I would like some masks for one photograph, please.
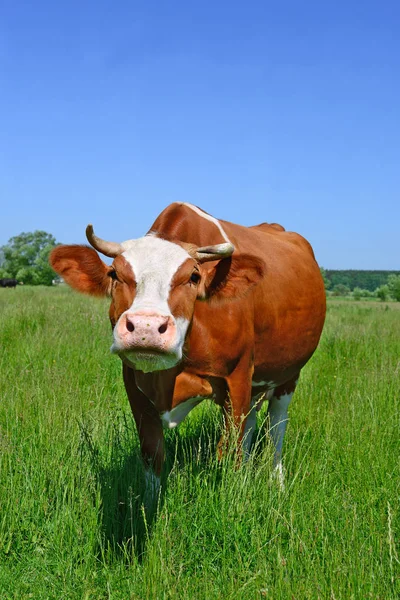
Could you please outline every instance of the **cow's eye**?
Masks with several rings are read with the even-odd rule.
[[[196,284],[200,281],[200,274],[196,272],[193,272],[190,278],[190,282]]]
[[[118,280],[117,274],[115,270],[113,269],[111,270],[110,270],[108,274],[111,278],[111,279],[116,280]]]

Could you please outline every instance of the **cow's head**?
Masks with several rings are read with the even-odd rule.
[[[186,337],[194,312],[196,300],[223,297],[238,297],[260,278],[263,272],[263,263],[255,257],[233,254],[233,244],[225,243],[200,248],[194,245],[163,239],[151,233],[141,238],[120,243],[107,242],[94,235],[93,228],[89,225],[86,231],[88,239],[93,248],[81,245],[62,245],[55,248],[50,255],[50,265],[74,289],[93,296],[111,296],[111,304],[109,314],[113,330],[112,352],[118,354],[129,366],[145,372],[169,369],[181,361]],[[94,249],[114,259],[110,266],[104,263]]]

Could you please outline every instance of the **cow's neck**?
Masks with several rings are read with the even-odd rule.
[[[160,413],[171,409],[174,391],[175,380],[182,367],[178,366],[171,369],[146,373],[134,370],[136,385],[154,405]]]

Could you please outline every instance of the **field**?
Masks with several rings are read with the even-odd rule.
[[[82,297],[64,288],[24,288],[0,290],[0,398],[0,599],[122,599],[207,599],[394,599],[400,597],[400,384],[400,311],[397,304],[329,301],[327,322],[320,347],[303,372],[291,409],[284,451],[287,474],[287,489],[281,493],[271,476],[271,450],[263,435],[264,414],[259,415],[260,436],[249,462],[235,469],[229,456],[219,464],[214,455],[220,426],[219,411],[208,401],[195,409],[179,429],[168,433],[168,477],[155,519],[147,517],[142,507],[143,479],[136,434],[122,383],[119,360],[109,354],[110,333],[105,302]]]

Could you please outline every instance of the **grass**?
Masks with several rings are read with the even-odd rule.
[[[327,322],[320,348],[304,370],[291,409],[284,451],[288,488],[282,494],[271,477],[271,448],[263,441],[261,422],[259,442],[248,463],[235,470],[229,456],[220,464],[214,457],[220,426],[219,411],[208,401],[196,408],[178,430],[167,433],[169,474],[155,519],[146,518],[142,505],[143,479],[137,437],[124,392],[118,359],[109,355],[110,337],[106,303],[82,297],[64,288],[24,288],[0,290],[0,600],[19,599],[208,599],[392,599],[400,597],[400,566],[399,445],[400,315],[394,304],[329,301]]]

